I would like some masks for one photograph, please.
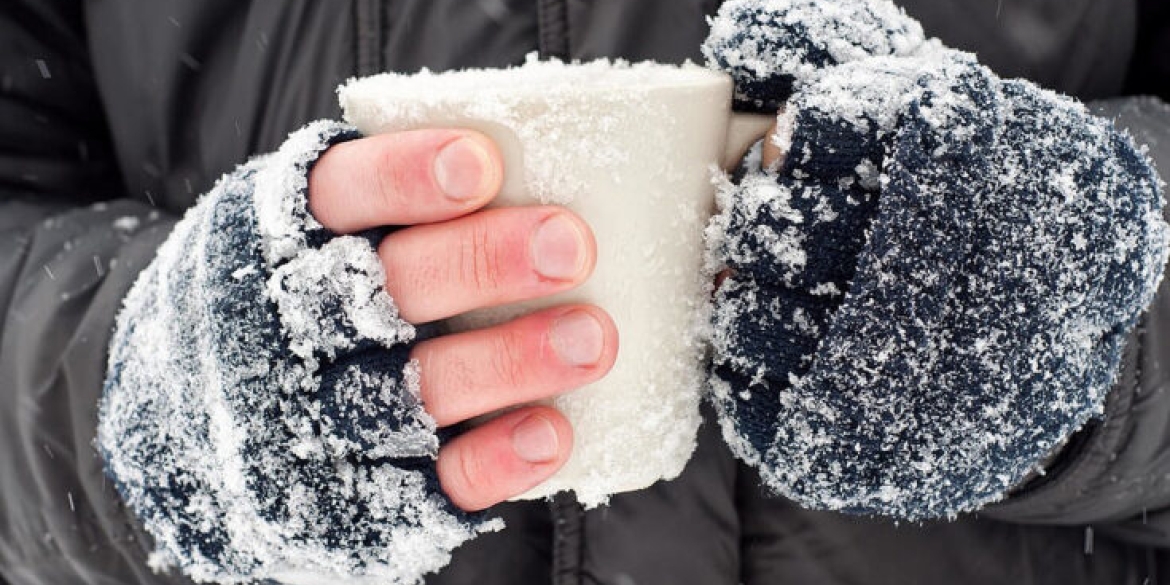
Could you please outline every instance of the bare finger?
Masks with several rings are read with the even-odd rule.
[[[602,378],[612,367],[618,351],[618,334],[612,319],[600,308],[584,305],[572,305],[547,309],[494,327],[434,338],[419,343],[412,351],[412,356],[420,362],[421,396],[427,410],[441,427],[514,405],[550,397],[579,387]]]
[[[411,323],[421,323],[449,317],[470,310],[540,297],[571,289],[585,280],[592,271],[596,260],[596,244],[590,230],[583,220],[560,206],[540,206],[487,210],[439,224],[414,226],[395,232],[384,238],[378,250],[386,275],[386,290],[395,300],[401,316]]]
[[[337,233],[350,233],[378,226],[426,223],[445,220],[465,214],[484,205],[497,194],[503,179],[502,159],[494,143],[484,135],[473,131],[438,129],[409,131],[368,137],[335,145],[323,154],[310,172],[308,201],[310,213],[325,227]]]
[[[457,507],[470,511],[480,510],[527,491],[555,473],[569,457],[572,447],[572,429],[567,420],[557,410],[547,407],[529,407],[505,414],[452,440],[440,450],[436,468],[442,489]]]

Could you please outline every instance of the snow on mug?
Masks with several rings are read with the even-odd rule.
[[[560,203],[582,217],[594,231],[598,252],[595,272],[581,287],[550,297],[471,312],[449,320],[453,332],[490,326],[542,308],[568,303],[590,303],[604,308],[615,321],[620,338],[618,360],[603,379],[546,402],[565,413],[574,430],[574,448],[568,462],[554,476],[516,499],[532,499],[571,489],[588,508],[605,502],[611,494],[644,488],[659,480],[677,477],[692,454],[700,420],[699,404],[704,384],[703,310],[711,284],[703,278],[703,230],[714,208],[713,166],[735,162],[751,143],[763,136],[774,117],[731,114],[732,81],[727,75],[697,66],[599,61],[569,64],[530,57],[523,66],[505,69],[464,70],[444,73],[386,74],[352,80],[338,91],[346,119],[366,135],[422,128],[468,128],[482,132],[497,142],[506,163],[502,191],[489,207]]]

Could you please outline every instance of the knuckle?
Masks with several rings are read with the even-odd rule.
[[[525,364],[520,351],[521,344],[518,334],[511,332],[502,332],[494,337],[492,351],[489,352],[491,373],[500,385],[509,388],[517,388],[523,386],[527,379]]]
[[[398,159],[400,155],[384,150],[379,160],[378,168],[376,173],[378,194],[385,209],[397,209],[403,206],[405,197],[412,189],[410,175]]]
[[[500,289],[503,279],[501,256],[498,244],[483,221],[479,221],[471,225],[461,244],[459,273],[461,283],[480,292],[489,293]]]
[[[450,479],[456,489],[452,490],[448,487],[448,495],[460,505],[466,508],[475,508],[480,506],[481,494],[485,493],[488,487],[488,479],[483,461],[477,449],[470,444],[464,444],[456,458],[456,464],[451,471],[455,476]]]
[[[431,378],[424,387],[428,390],[423,399],[429,399],[428,410],[440,426],[460,421],[476,413],[468,411],[468,405],[473,403],[468,400],[468,396],[473,396],[474,389],[483,382],[476,374],[476,366],[465,359],[447,357],[441,360],[441,366],[430,368]]]
[[[386,285],[389,293],[390,287],[400,281],[399,269],[391,238],[383,238],[378,245],[376,252],[382,265]]]
[[[383,268],[385,292],[390,296],[400,316],[409,322],[416,323],[431,318],[427,313],[427,302],[441,286],[444,275],[437,262],[418,262],[407,253],[396,247],[397,241],[391,236],[382,240],[377,251]]]

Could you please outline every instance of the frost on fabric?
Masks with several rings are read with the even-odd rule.
[[[452,549],[479,532],[500,528],[499,521],[481,522],[462,515],[438,492],[432,463],[439,447],[434,423],[419,401],[417,368],[403,343],[415,335],[382,288],[383,277],[375,252],[363,239],[339,238],[311,247],[315,225],[303,209],[307,166],[328,144],[354,134],[340,125],[315,124],[293,135],[279,153],[254,161],[226,177],[185,216],[127,296],[112,343],[98,439],[111,479],[154,539],[153,568],[178,568],[198,582],[244,583],[258,580],[414,583],[447,563]]]
[[[766,113],[776,112],[794,89],[813,80],[823,69],[873,56],[902,56],[914,54],[925,40],[921,26],[888,0],[844,0],[829,2],[818,0],[730,0],[722,4],[716,16],[710,20],[711,29],[702,49],[708,64],[732,75],[736,83],[736,101],[738,107]]]
[[[867,59],[827,70],[794,93],[785,113],[791,128],[786,160],[779,170],[745,166],[739,183],[723,182],[718,198],[721,211],[709,226],[710,266],[728,265],[736,271],[718,291],[712,318],[714,370],[711,385],[725,435],[737,457],[759,466],[768,486],[806,506],[911,519],[954,516],[1000,499],[1069,435],[1102,410],[1128,333],[1155,292],[1167,259],[1170,231],[1163,218],[1162,186],[1150,162],[1132,140],[1072,100],[1021,81],[1001,81],[967,55],[929,43],[914,57]],[[805,262],[795,262],[795,242],[801,242]]]
[[[354,132],[339,124],[327,121],[312,122],[300,131],[292,133],[277,152],[258,158],[250,165],[256,174],[252,197],[262,249],[268,265],[273,267],[306,249],[310,233],[323,227],[307,212],[307,199],[302,195],[308,191],[308,168],[330,144],[320,137]]]
[[[315,362],[315,353],[331,359],[341,351],[352,349],[361,340],[373,340],[386,347],[414,339],[413,327],[399,319],[393,301],[383,290],[385,277],[379,257],[372,253],[368,242],[358,237],[337,237],[317,249],[307,249],[277,268],[268,283],[266,293],[278,308],[282,324],[290,340],[290,350],[305,362]],[[339,311],[344,313],[344,319],[329,318]]]

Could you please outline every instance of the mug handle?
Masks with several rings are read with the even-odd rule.
[[[728,127],[728,132],[725,149],[721,165],[724,170],[730,170],[737,166],[744,155],[753,144],[764,137],[775,123],[778,116],[771,114],[732,113]]]

